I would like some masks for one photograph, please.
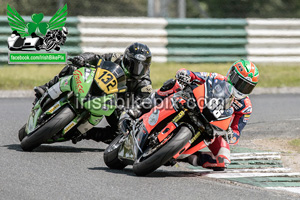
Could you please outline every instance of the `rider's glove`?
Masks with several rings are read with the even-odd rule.
[[[178,70],[175,76],[175,77],[178,82],[178,84],[182,87],[180,88],[184,88],[185,85],[190,83],[191,82],[191,78],[187,71],[188,70],[183,69],[182,70]]]
[[[131,118],[136,119],[141,116],[142,113],[141,112],[139,108],[131,108],[133,109],[129,109],[127,112]]]
[[[71,64],[73,64],[77,66],[82,67],[86,65],[86,63],[85,59],[81,56],[76,56],[72,58],[67,59],[73,63]]]
[[[226,135],[223,136],[223,137],[227,142],[228,143],[232,143],[232,141],[231,141],[233,138],[234,134],[230,126],[227,131]]]

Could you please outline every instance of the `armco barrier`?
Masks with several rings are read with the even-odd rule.
[[[254,62],[269,62],[300,63],[300,50],[299,46],[300,30],[299,28],[300,24],[300,19],[247,19],[248,26],[246,27],[248,44],[247,43],[246,48],[248,55],[248,59]]]
[[[81,33],[82,39],[81,47],[84,52],[89,51],[99,53],[104,53],[113,52],[122,53],[127,46],[134,42],[146,43],[150,48],[153,55],[153,61],[160,62],[172,61],[181,62],[231,62],[239,58],[247,55],[245,47],[247,43],[246,37],[247,33],[245,29],[247,22],[243,19],[174,19],[152,18],[105,18],[79,17],[79,29]],[[223,60],[224,56],[227,59]]]
[[[78,26],[81,33],[82,38],[82,42],[81,47],[84,52],[93,52],[101,54],[111,52],[119,53],[123,53],[126,47],[132,43],[139,42],[147,44],[150,48],[153,55],[153,61],[160,62],[166,62],[168,53],[166,46],[168,44],[166,27],[168,23],[166,19],[160,18],[135,18],[125,17],[121,18],[109,17],[100,18],[90,17],[79,17],[80,22]]]
[[[63,51],[67,51],[69,55],[74,55],[84,52],[92,52],[101,54],[110,52],[123,53],[125,48],[133,42],[139,42],[147,44],[150,48],[153,55],[153,62],[232,62],[241,58],[246,58],[254,62],[300,62],[300,50],[299,46],[300,42],[300,20],[296,19],[177,19],[121,17],[67,17],[67,25],[70,33],[66,43],[62,48]],[[7,17],[0,15],[0,62],[7,62],[7,38],[11,32],[7,22]],[[30,17],[24,17],[25,21],[30,21]]]

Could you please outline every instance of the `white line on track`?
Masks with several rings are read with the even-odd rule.
[[[279,155],[262,155],[254,156],[256,155],[250,156],[239,156],[231,155],[231,160],[255,160],[257,159],[264,160],[277,159],[275,160],[281,159],[281,156]]]
[[[267,189],[278,190],[283,191],[287,191],[300,194],[300,187],[264,187]]]
[[[211,174],[216,174],[216,178],[218,178],[219,175],[225,173],[244,173],[251,172],[268,173],[281,173],[290,172],[290,168],[269,168],[267,169],[226,169],[226,171],[224,172],[216,172],[208,171],[204,169],[195,169],[192,171],[199,172],[209,172]]]
[[[287,177],[300,176],[300,173],[215,173],[206,175],[207,177],[216,178],[235,178],[252,177],[273,177],[271,176],[280,177]]]

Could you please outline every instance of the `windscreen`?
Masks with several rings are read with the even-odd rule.
[[[208,77],[208,78],[205,83],[206,88],[205,103],[206,106],[214,116],[215,118],[219,118],[228,108],[229,110],[233,101],[233,94],[232,96],[233,90],[233,86],[228,83],[228,82],[221,80],[215,79]]]

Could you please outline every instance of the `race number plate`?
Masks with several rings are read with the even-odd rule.
[[[105,69],[99,68],[98,68],[96,72],[95,78],[94,78],[98,85],[106,94],[110,94],[118,91],[117,82],[117,80],[115,76],[109,71]]]

